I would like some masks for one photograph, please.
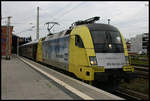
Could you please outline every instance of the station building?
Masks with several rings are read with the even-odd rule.
[[[11,55],[12,41],[12,36],[13,26],[8,26],[10,27],[6,26],[1,26],[1,54],[2,56],[6,56],[7,53],[9,57]],[[9,33],[8,31],[9,28]],[[8,36],[7,34],[8,32]],[[8,42],[8,40],[9,40],[9,41]]]
[[[29,42],[32,41],[31,37],[20,37],[12,33],[13,31],[13,26],[10,26],[9,29],[9,35],[7,35],[8,30],[8,26],[1,26],[1,37],[0,35],[1,39],[1,56],[4,57],[11,59],[10,58],[12,53],[17,54],[17,40],[19,37],[19,45],[21,45]],[[6,57],[7,52],[6,54],[7,51],[8,53],[8,57]],[[9,37],[9,44],[8,42],[7,38],[8,39]],[[8,49],[7,47],[8,45]]]
[[[144,33],[142,34],[135,36],[137,37],[132,37],[130,40],[130,52],[135,52],[139,54],[145,53],[144,54],[150,53],[149,52],[149,33]]]
[[[14,34],[12,34],[12,41],[13,39],[12,44],[12,51],[10,51],[14,54],[17,54],[17,41],[19,37],[19,41],[18,45],[20,46],[21,45],[29,42],[32,41],[31,37],[21,37]]]

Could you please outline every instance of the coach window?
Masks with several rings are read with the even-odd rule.
[[[75,38],[75,45],[81,48],[85,48],[84,47],[82,40],[79,35],[76,35]]]

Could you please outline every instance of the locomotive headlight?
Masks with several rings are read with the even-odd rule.
[[[129,57],[127,56],[125,56],[126,63],[129,64]]]
[[[97,65],[97,63],[96,56],[89,56],[91,66],[92,65]]]

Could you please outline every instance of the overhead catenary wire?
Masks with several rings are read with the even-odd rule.
[[[23,19],[22,21],[24,21],[34,16],[35,15],[30,15],[32,16],[29,16]]]
[[[59,11],[61,10],[63,10],[72,4],[70,3],[66,5],[57,11],[61,12]],[[54,16],[58,14],[60,14],[55,12],[55,15],[53,14],[54,15],[50,17],[54,18]]]
[[[63,11],[66,7],[67,9],[69,5],[70,6],[72,3],[68,3],[70,4],[66,4],[64,7],[57,10],[59,12]],[[55,18],[53,17],[60,14],[61,13],[56,13],[56,11],[52,14],[50,14],[54,16],[50,16],[53,18]],[[54,15],[54,13],[55,13],[55,14]]]
[[[9,17],[2,17],[1,20],[7,18]]]
[[[23,19],[22,19],[21,23],[20,22],[18,23],[14,22],[16,23],[11,22],[13,23],[11,24],[29,24],[26,22],[22,22],[22,21],[26,21],[25,20],[30,18],[34,16],[32,15],[27,17]],[[60,10],[64,10],[66,8],[70,5],[72,4],[70,3],[61,8],[56,11],[59,11],[60,12]],[[3,17],[0,19],[3,21],[5,21],[1,19],[4,19],[8,17]],[[56,15],[60,13],[56,13],[55,13]],[[54,13],[53,15],[55,16]],[[8,22],[3,22],[6,23]]]
[[[75,6],[69,10],[60,15],[61,17],[53,19],[51,20],[53,21],[57,19],[58,20],[62,19],[61,18],[69,13],[75,9],[76,9],[82,5],[83,4],[85,3],[83,2]]]
[[[67,11],[61,14],[59,13],[56,13],[56,15],[55,15],[51,18],[54,18],[54,19],[51,20],[54,21],[52,20],[57,19],[60,20],[60,17],[59,19],[57,18],[56,18],[53,17],[60,14],[61,17],[66,15],[67,14],[74,9],[78,7],[82,4],[83,4],[83,2],[79,4]],[[60,12],[60,9],[62,11],[63,10],[72,4],[73,3],[68,3],[70,4],[66,4],[63,8],[59,9],[59,12]],[[25,24],[29,24],[26,22],[25,23],[21,22],[18,23],[14,22],[16,23],[12,22],[12,24],[21,24],[19,25],[23,24],[21,25]],[[34,15],[30,16],[22,20],[25,20],[33,16]],[[3,19],[7,17],[3,17],[2,19]],[[71,22],[70,20],[69,22]],[[63,16],[61,16],[61,15],[62,15]],[[5,21],[5,23],[6,23],[6,22]]]
[[[75,9],[76,9],[82,5],[82,4],[86,4],[83,2],[79,4],[68,10],[60,15],[61,17],[61,18],[66,15]],[[60,16],[59,18],[55,18],[51,20],[54,21],[54,20],[57,21],[55,20],[59,21],[60,20]],[[67,22],[71,22],[73,21],[69,21]],[[64,26],[63,28],[65,28]],[[61,19],[61,20],[62,20],[63,19]]]
[[[57,13],[57,14],[53,16],[60,15],[62,17],[63,16],[67,15],[67,14],[77,8],[82,4],[83,4],[83,2],[79,4],[78,4],[72,8],[68,10],[67,8],[67,12],[65,9],[69,6],[71,5],[71,3],[67,4],[62,8],[61,7],[61,11],[63,11],[62,15],[61,13]],[[26,23],[22,22],[12,22],[12,24],[18,24],[22,26],[22,25],[27,24],[29,23],[24,22]],[[29,29],[27,29],[20,32],[21,33],[22,32],[29,31]],[[25,20],[33,16],[34,15],[30,16],[24,19]],[[39,25],[42,26],[42,24]],[[40,30],[42,30],[41,27]],[[56,19],[58,18],[53,18]],[[69,22],[71,22],[70,20]],[[60,18],[59,17],[59,19],[60,19]],[[61,18],[61,19],[62,19],[63,18]]]
[[[56,10],[49,14],[46,15],[50,16],[51,19],[53,19],[56,17],[54,16],[61,14],[61,11],[65,10],[64,9],[69,7],[72,3],[68,3],[70,4],[67,4],[59,9]],[[57,13],[56,14],[56,12],[57,12]],[[59,12],[59,13],[58,14],[58,12]],[[41,20],[42,22],[42,19]],[[53,21],[54,20],[52,20],[52,21]],[[45,23],[44,22],[44,24],[45,24]]]
[[[2,23],[0,24],[7,24],[8,22],[4,20],[0,22]]]

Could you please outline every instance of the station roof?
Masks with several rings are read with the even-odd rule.
[[[36,40],[32,41],[22,45],[20,46],[25,46],[26,45],[38,43],[39,40]]]

